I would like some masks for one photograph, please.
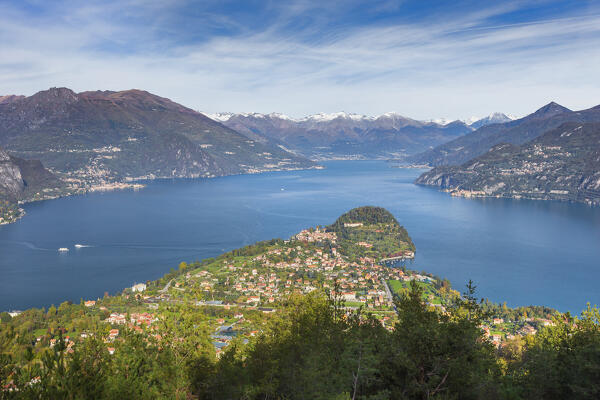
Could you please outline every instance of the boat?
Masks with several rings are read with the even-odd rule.
[[[60,252],[68,252],[69,250],[68,248],[62,247],[57,250]]]
[[[77,244],[74,245],[75,248],[79,248],[88,247],[87,245]]]

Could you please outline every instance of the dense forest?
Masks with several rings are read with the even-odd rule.
[[[482,399],[592,399],[600,397],[600,311],[589,307],[579,318],[563,315],[535,335],[520,338],[496,350],[484,337],[480,325],[489,316],[485,304],[475,298],[472,286],[442,313],[426,305],[422,299],[422,289],[413,281],[409,290],[395,301],[398,321],[392,330],[385,330],[379,322],[361,309],[349,312],[339,300],[321,291],[291,297],[281,311],[269,319],[262,333],[246,343],[242,340],[234,341],[219,358],[215,357],[204,321],[204,314],[193,308],[178,304],[170,304],[162,315],[160,335],[145,335],[124,329],[111,354],[102,340],[102,325],[88,328],[97,331],[72,349],[56,325],[60,337],[53,346],[36,356],[29,339],[13,326],[10,316],[3,314],[0,335],[0,378],[3,386],[0,396],[5,399],[187,399]],[[76,322],[77,305],[50,309],[38,318],[50,318],[69,312],[64,318]]]

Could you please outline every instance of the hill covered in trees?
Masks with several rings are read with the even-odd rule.
[[[414,255],[415,246],[405,228],[399,224],[395,217],[387,210],[381,207],[366,206],[353,209],[339,217],[333,224],[327,227],[327,230],[337,233],[338,241],[345,252],[355,254],[359,256],[374,256],[378,258],[404,255],[411,259]]]

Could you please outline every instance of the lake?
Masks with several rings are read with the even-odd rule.
[[[417,186],[412,183],[422,170],[390,168],[389,164],[379,161],[337,161],[324,163],[325,170],[292,171],[196,180],[181,179],[152,181],[143,189],[96,193],[24,205],[27,215],[17,223],[0,227],[0,310],[47,306],[67,300],[94,299],[108,292],[113,294],[135,283],[159,278],[182,261],[200,260],[257,241],[276,237],[287,238],[306,227],[333,222],[343,212],[360,205],[375,205],[388,208],[407,229],[417,248],[417,258],[408,268],[427,271],[449,279],[460,292],[470,278],[477,284],[479,296],[510,305],[547,305],[563,311],[580,312],[588,302],[600,304],[600,209],[577,204],[520,200],[455,198],[431,188]],[[58,253],[60,247],[70,247],[69,253]],[[72,247],[77,243],[89,246],[77,249]]]

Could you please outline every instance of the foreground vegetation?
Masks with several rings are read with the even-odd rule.
[[[563,316],[534,336],[530,336],[497,350],[483,335],[480,325],[487,316],[479,301],[474,299],[472,287],[443,313],[424,304],[421,286],[413,281],[408,292],[396,301],[398,320],[392,330],[386,330],[376,319],[360,310],[348,312],[339,300],[318,291],[290,297],[283,309],[267,321],[262,333],[247,343],[235,340],[219,358],[215,357],[205,323],[207,316],[195,309],[175,305],[170,306],[161,319],[161,335],[148,335],[124,329],[111,355],[101,339],[102,332],[97,331],[75,347],[68,346],[62,336],[51,348],[36,356],[30,347],[20,354],[13,352],[23,338],[10,324],[4,323],[0,340],[0,378],[3,383],[2,398],[65,399],[167,398],[234,399],[427,399],[435,398],[489,399],[591,399],[600,397],[600,314],[597,308],[589,309],[578,318]]]

